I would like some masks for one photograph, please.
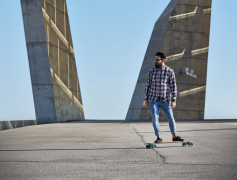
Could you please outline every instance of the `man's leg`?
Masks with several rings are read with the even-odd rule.
[[[169,124],[170,129],[173,137],[174,139],[176,136],[176,127],[175,120],[173,116],[173,111],[171,107],[171,103],[170,101],[166,103],[162,102],[161,103],[162,110],[164,111],[166,117],[167,117]]]
[[[152,118],[152,122],[155,133],[155,134],[158,138],[160,135],[160,130],[159,115],[159,106],[160,102],[149,101],[149,104],[151,112]]]
[[[176,135],[176,125],[175,120],[173,116],[173,111],[171,107],[171,103],[170,101],[166,103],[162,102],[161,101],[161,106],[168,120],[170,129],[172,134],[173,140],[174,141],[184,141],[184,139],[183,139],[179,136]]]

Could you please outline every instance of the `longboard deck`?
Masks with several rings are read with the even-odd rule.
[[[155,145],[161,144],[176,143],[182,143],[182,146],[188,146],[186,145],[191,146],[193,146],[193,142],[191,141],[171,141],[169,142],[152,143],[147,143],[146,146],[147,149],[154,148],[158,147]]]

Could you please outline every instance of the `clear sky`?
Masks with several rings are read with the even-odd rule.
[[[79,79],[86,119],[125,119],[126,115],[133,93],[154,24],[162,12],[169,2],[169,0],[99,0],[67,0],[68,12]],[[235,52],[237,48],[236,42],[237,38],[236,34],[237,30],[236,12],[237,0],[212,0],[212,9],[207,80],[205,115],[205,119],[237,119],[237,77],[236,73],[237,69],[237,58],[235,58]],[[0,30],[1,38],[0,49],[1,55],[0,78],[1,85],[0,92],[0,120],[24,120],[35,119],[35,115],[28,60],[26,48],[21,9],[20,0],[10,0],[6,1],[2,1],[0,15],[2,21]]]

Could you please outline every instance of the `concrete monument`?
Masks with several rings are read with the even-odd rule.
[[[72,40],[69,23],[69,21],[66,4],[66,0],[21,0],[22,11],[23,17],[26,41],[30,71],[33,93],[37,124],[48,123],[63,122],[71,120],[80,120],[84,119],[84,113],[76,65]]]
[[[166,65],[174,69],[177,81],[178,91],[177,105],[174,111],[174,116],[176,120],[181,120],[204,119],[205,96],[206,88],[207,61],[208,57],[209,37],[210,27],[211,5],[211,0],[171,0],[168,5],[155,24],[150,40],[144,59],[138,79],[126,118],[128,120],[140,120],[151,119],[150,109],[143,107],[144,96],[146,83],[149,71],[154,65],[154,58],[157,51],[162,51],[167,54]],[[160,119],[165,119],[164,114],[161,114]]]

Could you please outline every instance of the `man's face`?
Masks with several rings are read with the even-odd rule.
[[[155,64],[157,65],[161,65],[164,60],[159,56],[155,56]]]

